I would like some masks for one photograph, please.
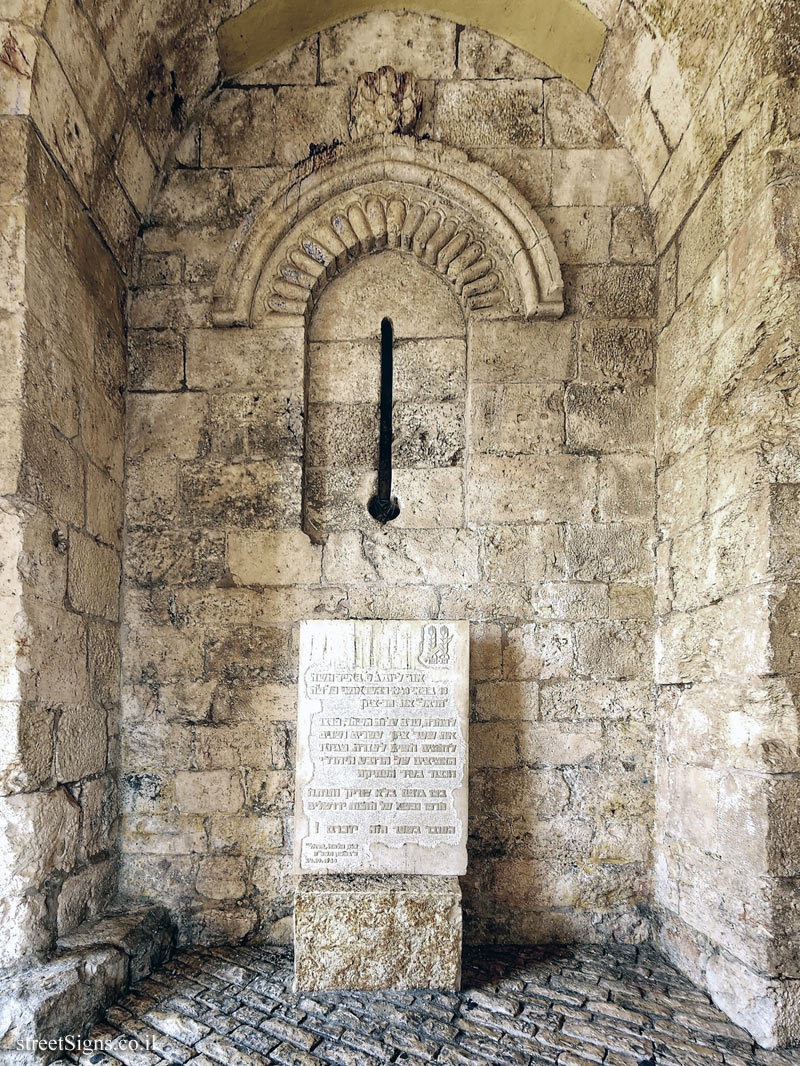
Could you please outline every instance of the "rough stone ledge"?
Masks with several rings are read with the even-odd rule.
[[[164,964],[173,954],[176,941],[175,927],[168,910],[159,905],[110,912],[102,917],[85,923],[72,934],[58,939],[56,956],[47,962],[18,968],[0,976],[0,1062],[5,1066],[33,1066],[58,1058],[58,1053],[24,1050],[28,1040],[50,1040],[69,1035],[86,1035],[101,1013],[133,984]]]

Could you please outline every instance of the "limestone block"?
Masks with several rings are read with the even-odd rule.
[[[72,531],[69,538],[68,571],[68,582],[67,589],[70,602],[74,609],[83,613],[116,621],[119,615],[120,558],[117,551],[100,544],[92,538]]]
[[[58,946],[62,951],[73,952],[87,949],[96,944],[112,945],[119,949],[128,959],[128,978],[132,984],[147,976],[170,958],[174,949],[175,928],[167,908],[154,904],[142,907],[130,906],[122,910],[113,907],[104,917],[87,922],[72,934],[59,937]]]
[[[470,322],[468,352],[470,378],[473,382],[502,383],[569,380],[575,373],[576,328],[573,321],[567,319],[557,322],[521,322],[512,320],[492,322]]]
[[[231,463],[208,459],[185,464],[181,488],[181,500],[194,519],[209,527],[272,528],[296,527],[300,525],[300,467],[298,463],[255,460]]]
[[[55,523],[52,517],[38,509],[26,511],[0,512],[0,528],[2,532],[4,564],[0,564],[0,573],[7,584],[8,593],[13,594],[17,582],[21,577],[24,590],[56,606],[63,605],[66,592],[67,565],[66,540],[62,540],[61,529],[54,529]],[[16,538],[21,538],[21,550],[18,555],[15,549]]]
[[[241,585],[292,585],[318,582],[321,578],[322,556],[321,548],[311,543],[307,536],[300,531],[233,533],[228,536],[227,550],[228,568],[235,582]]]
[[[201,124],[201,166],[206,167],[238,167],[261,166],[272,161],[275,142],[275,94],[271,88],[252,87],[245,91],[234,88],[222,89],[206,112]]]
[[[3,824],[2,838],[5,853],[0,867],[4,894],[12,895],[37,887],[47,877],[55,871],[69,872],[75,864],[78,846],[80,807],[65,788],[59,787],[49,792],[23,793],[2,798],[0,802],[0,818]]]
[[[393,376],[393,399],[398,401],[439,399],[452,402],[463,398],[466,386],[464,342],[458,338],[399,340],[394,344]],[[380,365],[377,338],[372,340],[318,343],[309,345],[308,391],[310,403],[357,403],[374,396],[376,403],[380,393]]]
[[[620,322],[607,323],[588,320],[581,323],[580,332],[580,375],[583,380],[610,383],[644,383],[650,379],[654,365],[651,334],[648,324],[630,325]]]
[[[534,148],[498,147],[486,148],[472,147],[469,154],[471,158],[484,162],[513,185],[531,204],[537,206],[551,204],[552,184],[552,150],[544,148]],[[526,56],[529,60],[534,57]]]
[[[89,456],[100,467],[106,470],[115,481],[121,485],[123,477],[123,443],[124,433],[122,412],[116,405],[108,401],[100,390],[89,388],[81,400],[81,438]]]
[[[463,78],[474,79],[521,79],[552,78],[554,73],[548,66],[531,54],[510,44],[500,38],[475,27],[466,25],[462,29],[459,36],[458,57],[458,68]]]
[[[607,207],[567,207],[561,206],[542,210],[540,216],[553,242],[560,263],[590,264],[608,261],[611,236],[611,209]]]
[[[132,204],[140,217],[145,214],[156,177],[157,169],[152,157],[140,134],[136,123],[129,121],[125,125],[114,161],[115,171]]]
[[[600,318],[649,318],[655,313],[655,269],[649,266],[612,264],[607,266],[575,266],[567,265],[563,268],[565,307],[567,313]]]
[[[602,452],[647,452],[652,449],[655,429],[654,392],[652,388],[633,386],[625,388],[573,384],[568,387],[565,400],[567,445],[570,450],[590,450]]]
[[[30,645],[24,664],[25,678],[24,691],[26,698],[36,698],[49,705],[81,705],[88,702],[89,686],[86,654],[87,638],[85,621],[69,611],[57,608],[44,602],[30,599],[26,606],[25,622]]]
[[[706,511],[708,491],[708,455],[705,445],[699,445],[683,454],[669,467],[659,471],[658,484],[658,524],[663,536],[670,537],[700,521]]]
[[[587,622],[576,625],[576,663],[578,672],[593,678],[626,679],[646,679],[652,673],[652,634],[646,622],[632,621]]]
[[[118,807],[117,786],[113,777],[107,776],[83,782],[80,793],[80,801],[82,813],[82,842],[81,851],[83,857],[92,858],[100,852],[109,851],[117,838],[118,828]]]
[[[323,83],[337,82],[351,85],[358,75],[367,70],[373,71],[383,66],[392,66],[398,71],[409,71],[419,78],[453,78],[456,51],[454,23],[422,14],[402,12],[379,11],[369,13],[334,26],[320,34],[320,75]]]
[[[545,143],[556,148],[586,149],[591,148],[612,148],[616,146],[616,135],[603,110],[587,93],[582,92],[566,78],[547,79],[544,86],[545,122]]]
[[[225,534],[198,530],[179,531],[173,530],[153,531],[149,529],[129,531],[126,557],[126,577],[131,581],[142,586],[198,584],[202,586],[221,579],[224,571],[225,557]]]
[[[242,625],[220,633],[206,641],[205,658],[205,669],[207,676],[213,677],[221,674],[229,681],[277,681],[291,679],[295,674],[296,666],[291,653],[290,631],[284,627],[253,625]]]
[[[65,880],[58,892],[56,922],[58,935],[62,936],[71,932],[84,921],[97,917],[114,897],[117,885],[117,862],[113,859],[108,859],[77,871]]]
[[[346,87],[339,85],[280,87],[275,95],[276,127],[282,134],[276,144],[275,155],[278,162],[291,166],[308,157],[318,148],[329,146],[335,142],[347,143],[349,139],[348,122],[348,93]]]
[[[121,487],[106,474],[91,463],[87,463],[86,472],[86,508],[87,514],[86,523],[88,531],[95,537],[117,549],[121,548],[121,535],[123,520],[123,504]]]
[[[559,622],[543,622],[516,626],[508,629],[506,645],[504,651],[504,677],[514,680],[564,678],[569,676],[574,661],[574,636],[572,626]]]
[[[399,516],[393,522],[398,529],[449,528],[464,527],[464,475],[460,468],[445,468],[427,469],[394,469],[392,486],[401,508]],[[370,495],[374,488],[374,473],[370,480]]]
[[[414,618],[433,617],[436,613],[439,602],[436,589],[423,586],[402,586],[398,585],[382,586],[374,584],[362,585],[353,584],[348,587],[347,594],[350,617],[365,619],[379,619],[393,615],[399,618]],[[455,616],[452,611],[447,610],[448,615]]]
[[[770,570],[776,577],[787,580],[797,579],[800,575],[800,520],[800,485],[779,484],[772,487],[770,494]]]
[[[236,856],[210,856],[201,860],[198,871],[197,892],[211,899],[239,899],[244,895],[246,884],[246,864],[243,858]]]
[[[2,700],[0,704],[0,734],[3,738],[3,754],[0,763],[0,794],[6,794],[37,789],[51,776],[53,753],[53,717],[50,712],[34,704],[20,704]]]
[[[124,842],[120,884],[123,894],[130,895],[174,893],[177,889],[182,895],[194,887],[196,864],[193,856],[207,852],[207,836],[200,817],[176,816],[173,810],[166,814],[123,813],[121,820],[120,839]],[[131,873],[135,875],[138,870],[140,888],[136,890],[130,887],[126,877]],[[158,862],[153,861],[153,856],[161,856]]]
[[[175,778],[175,787],[176,801],[181,811],[188,813],[211,814],[221,812],[237,812],[241,807],[244,799],[239,773],[229,770],[210,770],[206,771],[177,771]]]
[[[747,1029],[762,1048],[774,1048],[796,1043],[800,1036],[800,980],[774,980],[754,971],[730,955],[719,953],[710,958],[705,974],[707,987],[715,1003],[721,1007],[735,1023]]]
[[[203,671],[203,650],[201,641],[177,630],[172,626],[152,626],[147,629],[130,631],[123,652],[123,678],[138,681],[144,677],[156,674],[164,680],[183,678],[195,679]]]
[[[652,618],[654,611],[654,600],[653,589],[636,584],[626,582],[611,584],[609,591],[609,614],[612,619],[641,619],[646,620]]]
[[[542,718],[563,719],[570,722],[587,718],[612,721],[621,720],[645,720],[651,712],[652,700],[648,682],[620,681],[569,680],[543,686],[541,693]]]
[[[18,485],[20,494],[23,498],[36,503],[56,518],[80,527],[83,523],[83,464],[70,443],[60,438],[51,428],[28,416],[24,421],[24,451]]]
[[[102,708],[90,707],[65,707],[59,717],[56,732],[56,774],[59,781],[70,782],[104,771],[106,767],[107,737],[106,724],[106,713]]]
[[[523,765],[535,767],[599,766],[603,753],[603,737],[600,723],[586,723],[579,729],[570,724],[550,723],[525,723],[519,728],[519,742],[520,758]]]
[[[483,572],[488,581],[500,583],[511,582],[533,584],[540,581],[566,576],[562,528],[554,524],[540,524],[532,526],[487,527],[482,531],[481,548],[481,562]]]
[[[610,609],[609,590],[606,584],[585,582],[558,582],[545,582],[530,589],[530,599],[533,615],[537,619],[558,619],[572,621],[608,617]]]
[[[437,139],[464,147],[479,146],[503,146],[540,147],[543,143],[543,96],[542,83],[539,79],[521,80],[510,83],[499,83],[495,81],[464,81],[440,85],[435,109],[435,135]]]
[[[368,536],[357,531],[332,534],[327,541],[323,562],[325,580],[339,584],[389,581],[412,585],[459,584],[478,580],[478,563],[476,537],[472,531],[464,529],[417,529],[401,530],[388,528]]]
[[[246,813],[239,815],[212,815],[209,833],[209,846],[212,851],[246,855],[252,848],[258,855],[281,849],[284,844],[284,819],[281,814],[260,814]],[[275,790],[280,802],[291,804],[291,795],[287,795],[281,790]],[[284,777],[278,773],[260,773],[259,777],[263,780],[268,777]],[[245,878],[246,860],[242,859],[241,878]],[[261,791],[254,802],[267,802]],[[229,894],[236,899],[245,892],[243,888],[238,894]],[[233,866],[224,876],[233,876]]]
[[[640,179],[630,154],[623,148],[590,148],[584,149],[569,148],[555,150],[553,154],[553,178],[552,201],[555,206],[625,205],[637,205],[643,201],[643,192]]]
[[[461,892],[455,877],[303,876],[297,882],[294,907],[296,987],[303,991],[331,989],[437,988],[459,990],[461,977]]]
[[[206,415],[206,397],[196,393],[137,394],[132,392],[128,398],[127,408],[126,439],[127,454],[132,459],[143,457],[175,457],[179,459],[193,459],[200,454],[202,433]]]
[[[537,683],[529,681],[504,681],[481,682],[475,686],[475,693],[472,711],[475,719],[489,723],[503,719],[508,719],[513,721],[534,720],[538,717],[539,707],[539,687]]]
[[[499,625],[485,622],[470,623],[470,680],[486,680],[500,677],[502,670],[502,631]]]
[[[622,523],[579,525],[568,523],[565,530],[565,548],[567,571],[570,577],[585,581],[603,579],[609,580],[634,579],[652,580],[653,568],[653,552],[652,535],[647,527]]]
[[[563,447],[563,387],[520,384],[494,385],[475,384],[471,390],[470,401],[470,446],[479,452],[516,454],[520,453],[558,451]]]
[[[551,454],[539,457],[477,455],[471,465],[471,475],[468,487],[468,512],[470,520],[477,523],[553,522],[588,519],[595,500],[596,466],[592,457]]]
[[[728,596],[720,602],[686,613],[673,612],[661,623],[656,644],[656,676],[659,683],[680,683],[684,681],[709,681],[716,677],[728,679],[744,678],[751,674],[767,674],[772,668],[767,618],[769,593],[759,588]],[[715,655],[708,655],[713,646]]]
[[[171,329],[162,330],[130,330],[128,338],[128,374],[129,386],[132,390],[143,389],[162,391],[171,391],[180,389],[183,382],[183,347],[180,335]]]
[[[652,458],[635,455],[600,456],[598,467],[598,503],[600,518],[604,521],[624,520],[641,521],[652,521],[655,472],[655,464]]]
[[[655,252],[651,220],[645,208],[635,207],[622,207],[614,212],[610,250],[612,261],[623,263],[653,263],[655,256]]]
[[[198,768],[204,769],[258,767],[286,768],[290,754],[290,737],[283,722],[259,727],[257,723],[244,721],[231,726],[197,726],[195,731]]]
[[[283,392],[273,393],[259,389],[259,393],[239,393],[224,395],[211,395],[209,402],[208,436],[211,454],[233,459],[246,457],[278,461],[286,457],[300,457],[303,445],[303,404],[301,395]]]

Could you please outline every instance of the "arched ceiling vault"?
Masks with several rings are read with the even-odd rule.
[[[444,18],[485,30],[531,53],[584,90],[588,88],[602,49],[606,26],[578,0],[410,0],[303,0],[256,0],[240,14],[223,22],[218,29],[218,47],[223,74],[232,76],[259,65],[286,47],[345,19],[375,10],[408,10]]]

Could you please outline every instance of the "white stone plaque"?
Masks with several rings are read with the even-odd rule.
[[[298,872],[462,875],[466,872],[469,632],[467,621],[315,621],[301,623],[295,818],[295,867]]]

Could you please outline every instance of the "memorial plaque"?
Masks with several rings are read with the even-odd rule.
[[[298,873],[381,873],[459,875],[466,873],[469,629],[466,621],[308,621],[301,623],[296,784],[295,867]]]

